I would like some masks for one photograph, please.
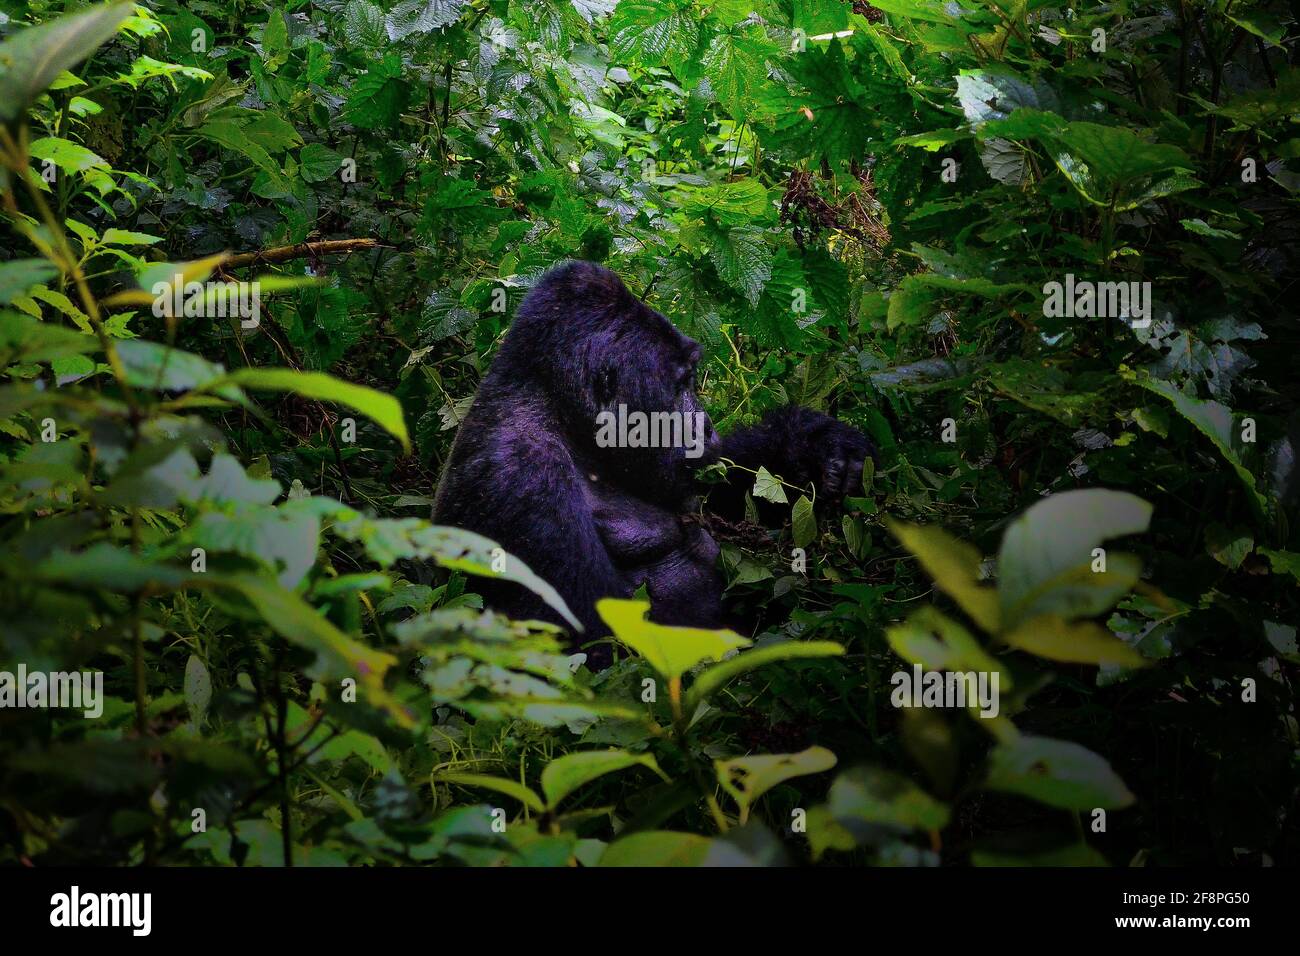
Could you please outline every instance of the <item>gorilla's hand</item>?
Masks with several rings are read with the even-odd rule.
[[[814,477],[818,495],[837,500],[854,493],[861,494],[861,483],[865,459],[874,452],[866,436],[859,430],[820,413],[804,411],[812,419],[812,435],[805,448],[811,459],[802,463],[804,472]]]
[[[827,415],[804,407],[791,405],[771,410],[754,426],[739,429],[724,437],[715,453],[717,458],[729,460],[742,468],[722,487],[709,492],[710,509],[734,521],[743,515],[746,491],[752,486],[752,472],[761,466],[799,488],[813,486],[820,498],[838,501],[848,494],[860,493],[863,465],[868,455],[875,459],[875,450],[862,432]]]

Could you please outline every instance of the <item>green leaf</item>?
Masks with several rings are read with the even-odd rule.
[[[702,865],[708,856],[713,845],[713,840],[692,834],[667,831],[645,831],[623,837],[610,844],[600,858],[599,867],[696,867]]]
[[[754,225],[755,220],[761,221],[769,217],[772,211],[767,189],[754,177],[746,178],[693,191],[686,194],[682,202],[682,210],[688,217],[697,218],[711,216],[724,225],[743,226]]]
[[[751,305],[756,305],[771,275],[773,253],[761,228],[747,226],[730,229],[725,239],[714,243],[710,255],[722,280],[743,294]]]
[[[817,526],[812,503],[806,496],[801,495],[794,505],[792,511],[792,528],[794,544],[801,548],[805,547],[817,537]]]
[[[1265,638],[1272,647],[1280,656],[1293,663],[1300,663],[1300,647],[1297,643],[1297,627],[1271,621],[1263,621]]]
[[[1275,574],[1289,574],[1300,584],[1300,553],[1259,547],[1257,551],[1269,561],[1271,571]]]
[[[400,559],[431,560],[446,568],[484,577],[506,579],[526,587],[559,613],[578,632],[583,627],[554,587],[535,574],[522,559],[507,553],[493,540],[464,529],[435,525],[420,519],[369,519],[341,505],[337,505],[339,522],[333,530],[341,536],[362,543],[371,559],[386,568]],[[329,499],[311,499],[322,503]]]
[[[604,775],[634,766],[643,766],[652,770],[666,781],[671,782],[663,773],[651,754],[634,754],[621,750],[589,751],[567,754],[552,761],[543,771],[541,778],[542,791],[550,808],[554,808],[568,795],[587,783]]]
[[[676,69],[692,61],[701,37],[701,21],[696,11],[667,0],[621,0],[610,22],[610,53],[617,62],[637,64],[650,67],[665,66]]]
[[[1255,542],[1249,531],[1236,528],[1230,529],[1218,522],[1212,522],[1206,527],[1205,536],[1207,552],[1219,563],[1233,570],[1238,569],[1253,549]]]
[[[35,286],[42,284],[57,274],[57,268],[51,263],[42,259],[18,259],[0,263],[0,304],[8,304],[15,298],[25,294]]]
[[[1053,112],[1058,109],[1059,101],[1054,91],[1041,81],[1024,79],[1009,70],[966,70],[957,77],[956,94],[962,110],[971,126],[977,129],[986,122],[1005,119],[1015,111],[1023,108]]]
[[[420,35],[450,26],[458,21],[464,9],[468,4],[468,0],[405,0],[394,7],[388,19],[388,37],[394,40],[414,34]]]
[[[1017,793],[1055,807],[1077,811],[1089,811],[1095,808],[1116,809],[1131,805],[1135,798],[1103,757],[1073,742],[1030,736],[1019,736],[1011,740],[999,743],[992,752],[986,786],[991,789]]]
[[[211,677],[205,665],[197,655],[191,654],[187,663],[184,681],[184,694],[191,721],[196,727],[201,727],[205,721],[212,695],[212,686]]]
[[[878,768],[865,766],[852,768],[840,774],[832,785],[828,799],[828,807],[832,816],[840,825],[852,830],[854,824],[882,825],[903,830],[940,830],[948,824],[950,814],[947,806],[929,795],[901,775]]]
[[[283,391],[318,400],[336,402],[370,418],[399,440],[406,452],[410,452],[410,443],[400,403],[391,396],[373,389],[343,381],[321,372],[309,372],[284,369],[262,369],[246,368],[229,374],[217,384],[229,383],[255,390]]]
[[[163,241],[163,237],[155,236],[150,234],[113,228],[109,228],[104,233],[100,241],[105,245],[153,245]]]
[[[885,518],[886,527],[916,558],[938,587],[950,596],[982,629],[992,635],[1001,629],[997,590],[979,583],[980,551],[936,527],[912,525]]]
[[[685,698],[684,711],[688,716],[694,714],[700,703],[736,677],[770,663],[786,660],[808,659],[843,655],[844,647],[838,643],[827,641],[788,641],[742,652],[722,662],[705,669],[697,675]]]
[[[188,569],[159,562],[105,542],[99,542],[80,552],[56,551],[30,569],[31,575],[38,580],[59,583],[78,588],[95,588],[120,592],[135,592],[147,587],[162,589],[182,586],[193,578]]]
[[[777,54],[777,49],[758,25],[753,24],[717,33],[703,58],[703,66],[714,94],[733,117],[741,118],[756,89],[767,81],[767,60]]]
[[[202,580],[210,586],[235,591],[248,601],[268,625],[285,640],[316,653],[315,676],[337,680],[350,677],[366,691],[370,704],[388,711],[402,726],[414,726],[414,716],[384,688],[385,673],[398,661],[392,655],[367,647],[340,631],[318,611],[292,592],[263,577],[247,574],[224,576],[212,575],[194,577],[194,581]]]
[[[531,809],[539,813],[545,812],[546,807],[542,799],[533,791],[524,785],[512,780],[481,774],[450,772],[440,772],[433,775],[434,781],[490,790],[510,796]]]
[[[343,158],[339,153],[320,144],[313,143],[302,147],[299,156],[299,170],[304,180],[310,183],[322,182],[334,176],[342,164]]]
[[[1048,614],[1029,618],[1002,636],[1005,642],[1011,646],[1048,659],[1065,662],[1102,665],[1108,664],[1131,668],[1141,667],[1149,663],[1142,655],[1108,631],[1093,622],[1070,622],[1060,616]]]
[[[31,102],[49,87],[59,75],[88,57],[100,46],[114,36],[119,25],[132,13],[133,2],[121,2],[98,5],[73,15],[60,17],[50,22],[20,30],[0,45],[0,122],[12,122],[19,118]]]
[[[167,391],[184,391],[201,388],[214,388],[222,382],[225,371],[224,367],[189,352],[141,339],[131,339],[116,343],[116,350],[126,370],[128,382],[135,387]]]
[[[644,658],[661,674],[670,679],[677,678],[700,662],[707,660],[719,660],[731,650],[749,646],[753,642],[729,630],[711,630],[660,625],[644,619],[651,606],[645,601],[605,598],[597,602],[597,611],[617,639],[631,648]]]
[[[1003,538],[998,560],[998,591],[1004,627],[1013,627],[1032,614],[1053,611],[1094,614],[1108,608],[1136,578],[1137,563],[1107,556],[1107,573],[1097,573],[1097,586],[1091,586],[1092,551],[1109,538],[1144,532],[1148,526],[1152,509],[1150,504],[1130,493],[1101,489],[1088,489],[1055,493],[1033,505],[1009,526]]]
[[[32,363],[45,362],[96,351],[100,346],[95,337],[50,323],[41,322],[29,316],[10,312],[0,312],[0,358],[12,362],[22,361]]]
[[[1038,584],[1018,602],[1014,610],[1003,613],[1004,626],[1011,627],[1038,615],[1058,615],[1068,620],[1097,616],[1110,610],[1123,597],[1129,593],[1141,575],[1141,561],[1133,555],[1111,551],[1106,554],[1104,571],[1094,571],[1091,558]]]
[[[1274,13],[1260,9],[1254,10],[1238,10],[1230,13],[1225,10],[1224,16],[1236,25],[1273,46],[1282,47],[1282,40],[1286,33],[1286,28]]]
[[[1054,150],[1055,163],[1085,199],[1095,204],[1121,210],[1133,208],[1154,196],[1189,188],[1197,183],[1186,174],[1195,167],[1191,160],[1176,146],[1149,143],[1129,128],[1075,121],[1056,133],[1053,139],[1060,147]],[[1159,187],[1157,180],[1167,181],[1168,187]]]
[[[905,660],[929,670],[966,671],[999,673],[1000,690],[1009,690],[1013,684],[1010,677],[967,630],[933,608],[924,608],[915,612],[904,622],[886,629],[886,638],[892,649]]]
[[[798,753],[769,755],[759,755],[713,761],[719,783],[740,807],[742,820],[746,819],[754,803],[771,788],[792,778],[823,772],[836,766],[836,755],[824,747],[812,746]]]
[[[1161,396],[1171,403],[1177,412],[1208,438],[1250,493],[1248,500],[1256,517],[1262,521],[1269,510],[1269,500],[1258,490],[1256,477],[1245,465],[1237,449],[1240,432],[1231,409],[1221,403],[1196,399],[1181,392],[1169,382],[1155,379],[1144,373],[1128,372],[1125,376],[1140,386]]]
[[[788,500],[783,484],[764,467],[760,466],[758,470],[752,490],[754,496],[776,503],[785,504]]]

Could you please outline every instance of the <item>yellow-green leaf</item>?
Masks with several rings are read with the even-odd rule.
[[[950,596],[986,632],[997,633],[1000,624],[997,590],[978,583],[981,556],[978,550],[936,527],[912,525],[886,518],[885,523],[887,528],[919,562],[938,587]]]

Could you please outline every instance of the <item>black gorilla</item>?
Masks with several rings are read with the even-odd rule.
[[[556,588],[585,627],[588,641],[608,633],[593,607],[601,596],[628,597],[644,581],[652,602],[651,618],[661,623],[711,628],[725,625],[717,543],[699,524],[682,520],[697,504],[696,470],[721,457],[754,470],[761,465],[796,486],[816,482],[818,495],[837,499],[857,485],[869,446],[863,434],[820,413],[792,406],[770,412],[759,425],[719,439],[693,392],[700,347],[632,294],[613,271],[591,263],[570,262],[550,270],[527,295],[457,434],[435,499],[434,520],[493,538]],[[534,594],[513,583],[488,580],[479,587],[489,605],[515,618],[560,621]],[[667,447],[649,447],[648,434],[628,428],[623,448],[605,441],[617,420],[636,421],[637,412],[658,423],[680,423]],[[737,510],[753,477],[738,470],[734,483],[710,494],[709,507]],[[609,662],[603,647],[592,649],[595,667]]]

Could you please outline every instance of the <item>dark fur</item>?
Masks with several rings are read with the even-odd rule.
[[[868,443],[859,432],[815,411],[792,406],[769,413],[760,424],[720,440],[707,426],[708,451],[701,458],[689,459],[683,449],[600,448],[596,441],[598,412],[626,404],[630,410],[699,412],[693,386],[700,347],[629,292],[615,273],[594,264],[574,262],[550,270],[527,296],[457,435],[436,496],[434,521],[475,531],[500,543],[556,588],[585,627],[587,641],[607,633],[593,606],[601,596],[627,597],[644,581],[652,600],[652,618],[662,623],[716,628],[724,623],[717,544],[704,528],[681,519],[696,506],[695,470],[722,456],[751,469],[762,465],[795,485],[816,482],[819,495],[837,498],[858,484]],[[559,619],[538,597],[509,582],[475,582],[490,605],[516,618]],[[735,515],[753,478],[741,472],[732,484],[710,493],[709,504]],[[608,654],[596,651],[592,665],[608,663]]]

